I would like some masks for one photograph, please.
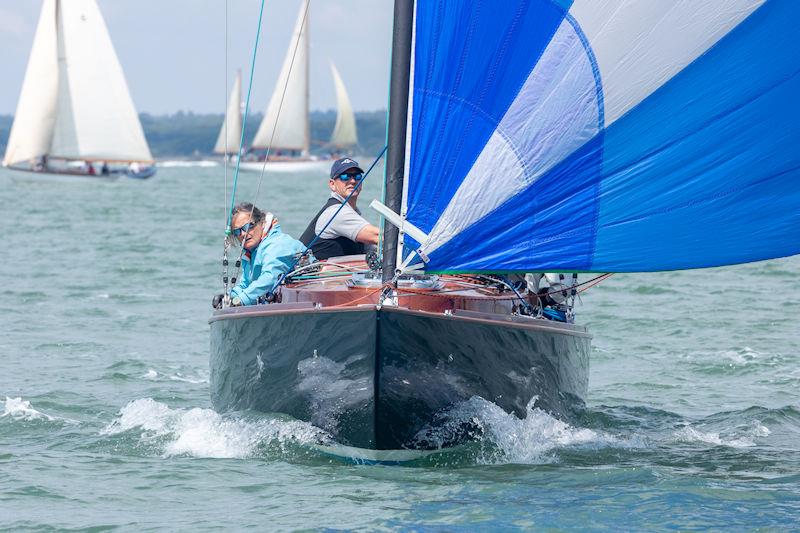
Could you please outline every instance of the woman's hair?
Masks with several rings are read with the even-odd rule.
[[[253,222],[257,224],[262,223],[265,219],[265,213],[256,207],[252,203],[246,202],[242,202],[235,206],[231,216],[231,219],[240,213],[245,213],[251,216]]]

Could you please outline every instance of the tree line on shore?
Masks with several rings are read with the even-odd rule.
[[[202,114],[180,111],[170,115],[153,115],[145,113],[140,114],[141,123],[152,153],[155,158],[197,158],[211,155],[223,118],[222,114]],[[386,111],[355,112],[359,141],[358,154],[376,154],[384,147],[386,132]],[[313,152],[316,147],[323,148],[325,141],[330,138],[336,119],[335,110],[313,111],[310,115],[310,126]],[[0,115],[0,154],[4,153],[13,118],[9,115]],[[254,136],[262,117],[261,113],[248,117],[245,134],[245,145]]]

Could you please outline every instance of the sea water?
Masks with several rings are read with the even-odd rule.
[[[327,455],[315,445],[327,436],[312,425],[286,417],[253,413],[216,414],[210,407],[208,378],[210,301],[222,287],[222,244],[231,180],[222,167],[169,165],[150,180],[92,184],[17,183],[0,170],[1,237],[0,288],[0,529],[11,530],[262,530],[327,529],[428,530],[779,530],[800,528],[800,257],[701,271],[615,276],[582,294],[577,316],[594,334],[587,407],[566,423],[532,406],[522,421],[479,397],[455,407],[449,416],[481,426],[484,438],[461,449],[434,454],[404,466],[350,464]],[[273,211],[286,231],[297,237],[328,196],[324,175],[266,175],[255,203]],[[258,174],[241,174],[236,200],[253,200],[259,187]],[[378,175],[368,177],[359,205],[364,209],[381,192]]]

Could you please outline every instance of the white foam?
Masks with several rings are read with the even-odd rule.
[[[705,432],[690,426],[686,426],[675,432],[674,437],[681,442],[700,442],[717,446],[724,446],[736,448],[743,448],[756,446],[755,438],[766,437],[771,433],[769,429],[758,421],[753,421],[750,426],[737,434],[729,435],[723,435],[719,432],[711,431]]]
[[[211,409],[194,408],[190,409],[173,409],[150,398],[134,400],[120,410],[119,417],[102,430],[102,434],[111,435],[134,430],[141,430],[140,440],[149,444],[160,443],[164,456],[186,455],[211,458],[242,458],[252,456],[259,445],[275,441],[281,443],[290,441],[306,444],[322,442],[327,438],[322,431],[309,424],[297,421],[287,421],[271,419],[247,420],[220,415]]]
[[[766,354],[759,352],[748,347],[737,350],[730,350],[722,351],[719,355],[723,358],[731,361],[731,366],[736,365],[746,365],[760,359],[764,359]]]
[[[158,376],[158,372],[153,369],[148,369],[148,370],[142,377],[142,378],[152,380],[156,379]]]
[[[14,398],[6,397],[4,409],[4,413],[0,417],[4,417],[8,416],[17,420],[30,420],[43,419],[52,421],[55,418],[40,412],[32,407],[29,401],[25,401],[20,397]]]
[[[208,379],[204,378],[196,377],[186,377],[179,373],[169,375],[169,380],[175,381],[184,382],[192,384],[199,384],[208,383]]]
[[[637,447],[642,445],[633,441],[627,441],[611,435],[586,428],[575,427],[554,417],[542,410],[534,407],[535,397],[529,404],[526,418],[522,419],[506,412],[500,407],[479,397],[475,397],[457,406],[447,414],[448,423],[459,423],[470,422],[483,430],[484,438],[496,446],[500,453],[482,458],[482,462],[505,462],[526,464],[551,462],[555,459],[553,452],[560,448],[570,448]]]

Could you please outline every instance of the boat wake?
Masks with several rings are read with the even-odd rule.
[[[166,457],[175,456],[189,456],[207,458],[246,458],[278,455],[290,455],[296,452],[298,447],[324,442],[327,437],[324,432],[307,423],[263,415],[240,413],[222,415],[210,409],[200,408],[171,408],[165,404],[149,398],[132,401],[120,410],[119,415],[101,431],[102,435],[134,437],[146,452],[156,453]]]
[[[91,421],[78,422],[59,416],[72,407],[52,404],[50,413],[36,408],[26,399],[6,397],[0,419],[3,431],[21,438],[34,427],[36,436],[43,427],[55,424],[60,432],[65,423],[74,428],[76,424],[91,432],[99,449],[119,453],[145,456],[275,460],[319,464],[345,458],[345,462],[386,462],[425,467],[467,467],[475,465],[525,464],[530,465],[579,464],[585,465],[616,464],[621,460],[640,461],[650,457],[662,464],[675,464],[676,468],[694,468],[710,457],[736,464],[764,446],[790,447],[800,433],[800,410],[791,406],[775,409],[752,407],[742,410],[718,413],[697,419],[689,419],[676,414],[644,407],[599,406],[583,410],[569,421],[559,420],[530,402],[525,419],[509,414],[493,403],[476,396],[442,413],[432,425],[418,435],[419,444],[428,448],[428,452],[372,454],[368,451],[337,445],[326,432],[310,424],[283,415],[243,412],[220,414],[208,408],[179,408],[148,398],[131,401],[103,426],[98,427]],[[462,444],[448,449],[457,437]]]
[[[640,439],[616,436],[601,430],[578,427],[557,418],[535,406],[536,397],[528,404],[526,417],[522,419],[506,412],[495,404],[479,397],[474,397],[440,414],[435,425],[417,434],[417,440],[431,446],[443,446],[455,439],[462,440],[466,437],[473,441],[461,447],[479,464],[545,464],[559,461],[556,451],[568,449],[628,448],[642,446]]]

